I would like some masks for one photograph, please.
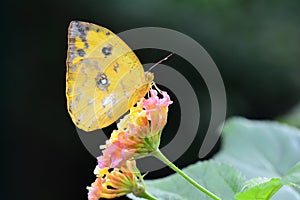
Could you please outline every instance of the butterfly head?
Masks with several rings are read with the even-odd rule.
[[[154,79],[154,74],[150,72],[145,72],[146,82],[151,83]]]

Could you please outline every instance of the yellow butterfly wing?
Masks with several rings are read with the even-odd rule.
[[[81,129],[85,131],[91,131],[105,127],[113,123],[135,104],[140,98],[144,96],[150,88],[153,80],[153,74],[145,72],[141,63],[131,49],[117,36],[109,30],[103,27],[90,23],[76,21],[72,21],[69,26],[67,64],[66,87],[67,104],[68,110],[73,122]]]

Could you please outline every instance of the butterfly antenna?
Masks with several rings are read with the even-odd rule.
[[[164,61],[165,61],[175,53],[172,53],[170,54],[155,64],[148,69],[147,72],[149,72],[158,65]]]

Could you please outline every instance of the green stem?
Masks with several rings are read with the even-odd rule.
[[[221,198],[220,198],[202,186],[198,184],[198,183],[188,176],[182,171],[178,168],[170,161],[159,151],[161,150],[158,150],[154,152],[151,154],[166,164],[175,171],[179,174],[194,186],[201,191],[212,198],[212,199],[217,200],[221,200]]]
[[[157,199],[145,191],[144,191],[137,196],[142,197],[149,200],[157,200]]]

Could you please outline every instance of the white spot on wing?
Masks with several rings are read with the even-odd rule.
[[[74,102],[72,100],[70,103],[70,108],[73,109],[74,109]]]
[[[76,56],[75,54],[71,53],[69,57],[69,61],[72,62]]]
[[[93,123],[94,125],[97,121],[97,119],[92,119],[94,120],[91,120],[88,126],[89,128],[93,126]]]
[[[83,92],[80,90],[76,90],[78,91],[78,95],[76,96],[75,101],[79,102],[83,96]]]
[[[114,94],[113,93],[107,96],[107,97],[103,99],[102,104],[102,105],[104,108],[108,106],[109,105],[115,105],[116,103],[116,98]]]
[[[89,105],[94,105],[95,103],[95,98],[91,99],[89,99],[88,102]]]
[[[112,110],[110,108],[107,113],[107,117],[110,118],[112,118]]]
[[[78,122],[82,121],[83,117],[82,113],[81,115],[79,115],[77,120]]]
[[[74,65],[71,67],[71,71],[73,72],[77,69],[77,65],[78,64]]]

